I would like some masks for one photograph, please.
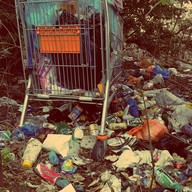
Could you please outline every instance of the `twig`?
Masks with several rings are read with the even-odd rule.
[[[153,153],[152,142],[150,133],[149,122],[147,111],[146,105],[144,97],[143,90],[141,90],[141,94],[144,105],[145,110],[144,111],[146,118],[147,126],[149,141],[149,146],[152,162],[152,177],[150,185],[149,192],[153,191],[152,190],[152,187],[154,179],[154,168],[155,166],[153,157]]]
[[[2,170],[3,172],[2,167],[2,163],[1,150],[0,153],[0,186],[3,186],[3,177]]]
[[[7,31],[12,39],[15,46],[16,46],[16,43],[11,33],[8,29],[3,23],[0,19],[0,25],[2,25]]]

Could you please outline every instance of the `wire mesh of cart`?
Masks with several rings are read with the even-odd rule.
[[[24,75],[26,82],[26,92],[19,126],[24,125],[27,107],[30,100],[40,100],[44,101],[53,100],[59,100],[75,102],[99,103],[102,107],[102,112],[101,127],[97,136],[97,141],[93,149],[92,158],[98,160],[104,157],[107,148],[106,143],[107,135],[105,129],[107,110],[114,94],[110,88],[113,83],[121,73],[121,54],[123,46],[123,22],[118,12],[122,9],[122,0],[27,0],[15,0],[19,36],[20,40],[21,52]]]

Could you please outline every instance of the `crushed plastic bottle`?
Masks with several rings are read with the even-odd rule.
[[[6,141],[10,140],[11,134],[9,130],[7,131],[0,131],[0,147],[4,147],[6,142]]]
[[[155,178],[158,183],[163,187],[171,189],[174,189],[178,191],[182,191],[182,186],[173,179],[175,178],[173,178],[165,171],[161,168],[162,167],[157,166],[155,168]]]
[[[39,140],[32,138],[28,141],[28,142],[22,158],[23,160],[22,166],[26,168],[30,168],[34,165],[33,164],[36,160],[42,148],[42,144]]]

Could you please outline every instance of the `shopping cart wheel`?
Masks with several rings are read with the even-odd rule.
[[[92,154],[92,159],[98,161],[104,160],[103,159],[105,156],[107,149],[107,140],[97,140],[97,141],[93,148],[92,152],[91,156]]]

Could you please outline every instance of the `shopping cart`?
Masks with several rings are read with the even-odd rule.
[[[108,108],[114,94],[110,87],[120,74],[121,60],[121,53],[123,46],[123,26],[121,17],[117,13],[122,7],[122,1],[118,0],[33,0],[15,0],[19,35],[24,75],[26,82],[26,93],[19,127],[24,124],[26,112],[29,100],[40,100],[44,101],[53,100],[57,101],[59,100],[75,102],[82,102],[92,104],[96,103],[102,105],[102,112],[101,127],[92,154],[93,159],[98,160],[102,159],[106,153],[107,147],[106,143],[107,135],[105,129],[105,124]]]

